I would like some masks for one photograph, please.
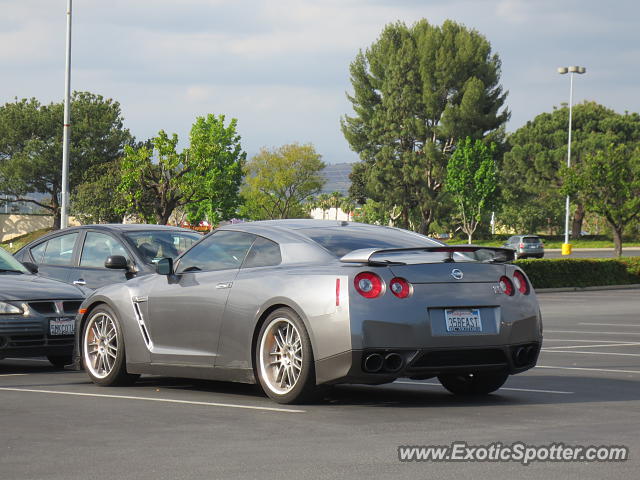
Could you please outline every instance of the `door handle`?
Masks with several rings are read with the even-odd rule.
[[[231,288],[233,283],[234,282],[221,282],[216,285],[216,289],[224,289]]]
[[[79,279],[75,281],[73,281],[74,286],[75,285],[83,286],[87,284],[86,283],[83,279]]]

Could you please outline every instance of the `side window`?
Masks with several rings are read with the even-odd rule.
[[[73,233],[71,234],[63,235],[53,238],[46,242],[46,247],[42,258],[41,263],[47,265],[51,265],[70,266],[73,254],[73,248],[75,244],[78,233]]]
[[[104,268],[104,264],[107,257],[114,255],[122,255],[129,260],[129,256],[122,244],[110,235],[94,232],[88,232],[85,238],[80,263],[80,267],[89,267]]]
[[[186,271],[211,271],[233,269],[237,269],[241,266],[250,247],[255,239],[254,235],[241,232],[225,231],[218,231],[202,241],[190,250],[181,258],[177,269],[178,273]]]
[[[278,244],[262,237],[257,237],[245,259],[242,268],[273,266],[280,264],[282,262],[280,248]]]
[[[42,242],[42,243],[30,249],[31,256],[33,257],[34,261],[38,264],[42,263],[43,257],[46,249],[47,243],[48,242]]]

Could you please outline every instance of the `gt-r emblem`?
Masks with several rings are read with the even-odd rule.
[[[461,280],[462,279],[464,275],[462,271],[458,269],[454,269],[451,271],[451,275],[454,279],[459,280]]]

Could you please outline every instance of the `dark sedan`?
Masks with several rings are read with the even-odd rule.
[[[201,234],[183,228],[159,225],[119,224],[105,224],[74,227],[50,233],[23,247],[14,255],[19,261],[33,263],[38,267],[38,275],[94,289],[110,284],[123,282],[134,277],[155,272],[154,262],[158,259],[165,257],[175,258],[197,241],[202,238]]]
[[[46,356],[52,364],[58,367],[70,363],[73,347],[75,316],[84,297],[84,292],[78,287],[33,275],[21,264],[7,252],[0,248],[0,358],[15,357]]]

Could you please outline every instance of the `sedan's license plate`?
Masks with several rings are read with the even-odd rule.
[[[75,331],[75,320],[72,318],[68,319],[51,319],[49,322],[49,332],[51,336],[68,335],[74,335]]]
[[[472,332],[482,332],[482,326],[480,313],[479,309],[446,309],[445,312],[446,326],[447,332],[457,333]]]

